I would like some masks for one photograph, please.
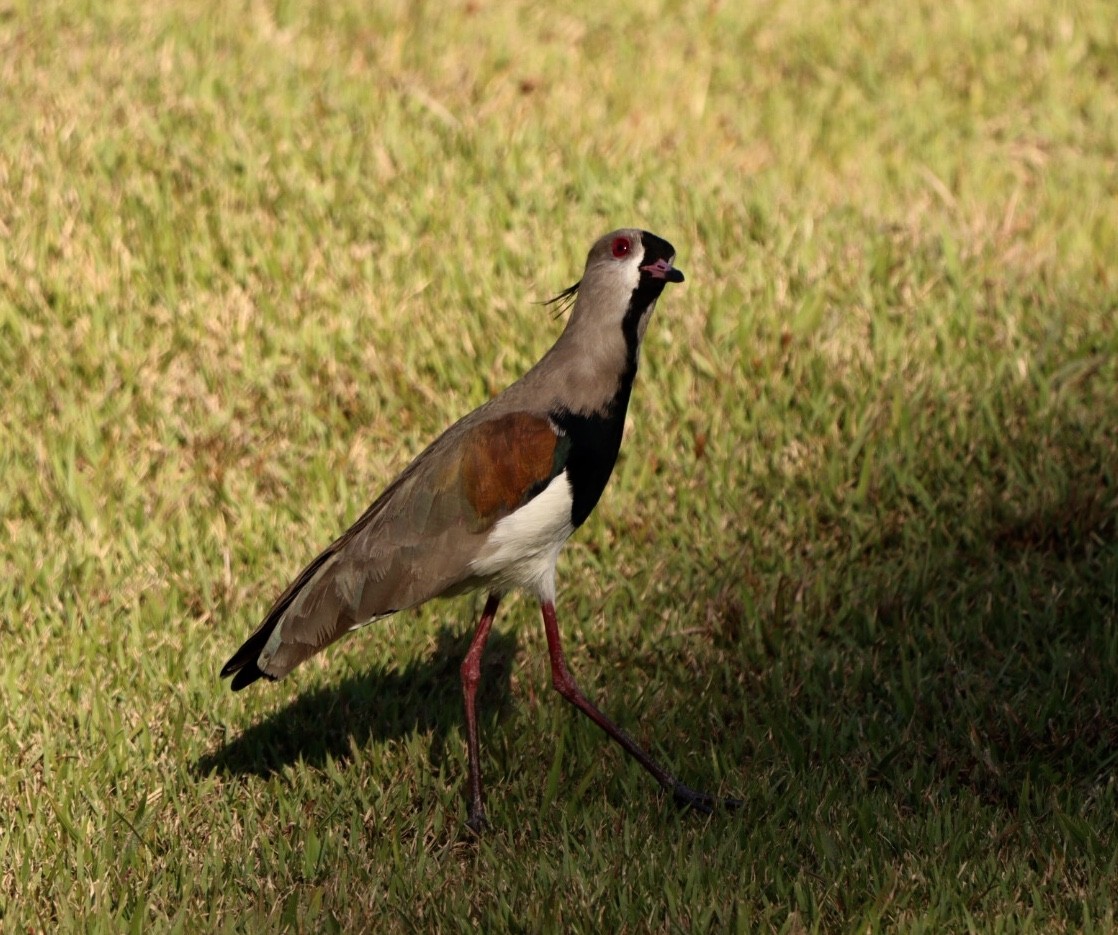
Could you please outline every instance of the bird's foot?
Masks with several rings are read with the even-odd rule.
[[[480,835],[489,828],[489,823],[483,808],[471,806],[468,809],[466,825],[475,835]]]
[[[677,806],[683,809],[690,809],[705,814],[711,814],[717,809],[734,810],[742,807],[744,803],[742,800],[733,798],[722,798],[695,791],[678,782],[672,790],[673,800]]]

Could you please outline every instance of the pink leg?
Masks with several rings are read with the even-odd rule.
[[[479,742],[475,705],[476,694],[481,675],[480,668],[481,659],[500,600],[500,594],[490,593],[473,638],[460,668],[464,699],[467,736],[468,764],[468,802],[467,825],[476,832],[481,830],[486,823],[482,799]]]
[[[556,615],[553,603],[544,601],[541,606],[547,639],[554,687],[563,697],[586,715],[653,776],[665,790],[671,792],[677,804],[708,813],[717,805],[736,807],[743,803],[734,799],[719,799],[704,793],[697,792],[685,786],[654,760],[637,743],[585,697],[569,672],[561,645]]]

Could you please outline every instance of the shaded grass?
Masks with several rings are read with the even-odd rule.
[[[1114,927],[1117,553],[1115,545],[1118,59],[1108,4],[641,6],[193,4],[0,6],[0,392],[0,708],[6,769],[0,771],[0,908],[5,929],[455,929],[520,930],[1108,930]],[[379,624],[278,685],[232,697],[214,675],[280,586],[443,426],[523,372],[561,328],[536,304],[572,282],[595,235],[635,221],[670,238],[689,281],[666,296],[650,329],[625,449],[606,498],[560,562],[561,620],[582,686],[690,783],[743,797],[743,814],[706,821],[675,814],[640,773],[551,695],[535,610],[520,601],[503,608],[488,665],[482,745],[493,832],[478,842],[465,833],[457,667],[477,606],[458,600]]]

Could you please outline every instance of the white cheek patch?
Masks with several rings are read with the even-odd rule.
[[[641,275],[640,267],[643,260],[644,251],[641,247],[639,254],[635,252],[630,254],[626,259],[622,265],[621,271],[624,278],[625,288],[630,295],[636,289],[639,284]]]

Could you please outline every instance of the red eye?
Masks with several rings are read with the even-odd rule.
[[[613,240],[611,247],[613,256],[619,259],[629,254],[631,250],[631,241],[626,237],[618,237]]]

